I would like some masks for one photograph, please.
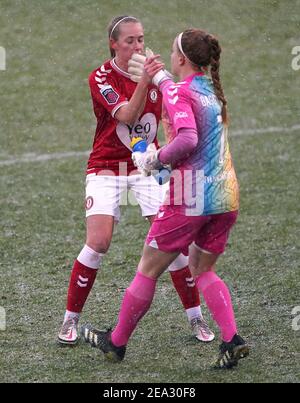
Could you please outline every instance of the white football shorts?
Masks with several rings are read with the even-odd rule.
[[[159,185],[153,176],[146,177],[141,175],[121,176],[109,176],[97,175],[94,173],[86,176],[86,217],[99,214],[114,216],[116,222],[120,221],[120,206],[140,206],[143,218],[156,215],[165,198],[166,193],[169,187],[169,182],[164,185]]]

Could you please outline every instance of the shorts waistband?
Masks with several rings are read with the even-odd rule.
[[[103,168],[97,168],[87,169],[86,171],[86,175],[94,174],[98,176],[113,176],[111,177],[118,176],[127,176],[135,174],[140,174],[137,169],[138,168],[132,167],[134,168],[130,168],[126,173],[128,174],[126,175],[123,174],[126,172],[122,171],[120,173],[119,169],[109,170],[111,169]]]

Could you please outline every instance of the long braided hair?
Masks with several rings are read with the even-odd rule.
[[[222,104],[222,117],[224,125],[228,125],[229,121],[227,109],[227,100],[224,94],[220,78],[220,62],[221,48],[217,39],[212,35],[200,29],[189,29],[183,32],[181,40],[182,50],[193,66],[200,70],[203,67],[210,67],[210,72],[215,92],[217,97]]]

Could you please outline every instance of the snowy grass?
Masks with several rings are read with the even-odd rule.
[[[0,305],[6,309],[7,330],[0,333],[0,381],[5,382],[285,382],[300,382],[300,333],[292,330],[292,308],[300,305],[299,240],[300,129],[290,132],[272,132],[233,136],[231,144],[241,187],[241,214],[232,236],[228,250],[220,260],[218,270],[231,288],[240,332],[252,345],[252,353],[235,371],[217,372],[210,369],[217,352],[218,340],[209,346],[196,343],[191,337],[185,315],[167,274],[161,278],[153,307],[140,325],[130,343],[125,361],[117,367],[106,363],[98,353],[84,345],[71,350],[58,348],[55,341],[62,318],[71,265],[83,245],[85,232],[83,208],[85,157],[62,160],[44,160],[22,164],[1,166],[0,187],[1,228],[0,239]],[[87,84],[87,74],[107,56],[105,28],[111,16],[125,12],[140,15],[145,23],[148,44],[167,58],[173,36],[188,25],[201,26],[219,35],[224,45],[223,85],[229,100],[233,131],[275,127],[291,127],[299,124],[299,98],[300,74],[291,69],[291,48],[299,43],[299,1],[223,1],[165,1],[163,13],[157,1],[111,1],[104,4],[92,1],[2,1],[0,20],[1,45],[7,49],[7,71],[0,73],[0,160],[74,151],[83,152],[91,147],[94,123]],[[112,245],[85,309],[82,320],[90,321],[103,327],[115,324],[123,292],[132,278],[147,231],[147,224],[141,219],[137,207],[123,208],[123,219],[116,231]]]
[[[191,340],[185,317],[167,274],[162,277],[152,310],[141,324],[133,338],[124,364],[116,367],[105,363],[98,353],[84,345],[70,351],[56,347],[55,339],[61,320],[71,264],[82,244],[84,237],[83,210],[82,211],[84,161],[53,161],[47,164],[35,163],[17,171],[12,167],[3,168],[1,189],[15,188],[1,199],[2,219],[5,232],[1,239],[1,271],[4,276],[0,296],[1,304],[7,308],[7,331],[1,334],[1,379],[5,381],[26,381],[158,382],[212,382],[299,381],[299,332],[294,332],[291,327],[293,306],[299,305],[299,208],[295,203],[300,170],[297,152],[298,135],[287,135],[283,140],[278,134],[235,138],[232,145],[240,177],[242,198],[241,216],[233,234],[226,255],[220,260],[219,271],[231,288],[241,333],[248,339],[253,349],[251,357],[240,365],[237,371],[222,373],[211,371],[210,366],[215,356],[218,342],[206,347]],[[86,307],[83,319],[104,326],[114,324],[124,290],[132,277],[148,226],[140,218],[137,209],[128,207],[124,212],[123,221],[117,229],[112,246]],[[288,156],[288,164],[281,158],[282,154]],[[269,147],[264,148],[267,140]]]

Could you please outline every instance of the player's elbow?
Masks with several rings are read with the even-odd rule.
[[[190,141],[189,146],[189,150],[190,148],[189,152],[192,153],[197,148],[198,144],[198,136],[196,135],[197,136],[193,136]]]
[[[187,159],[195,152],[197,145],[196,143],[193,147],[190,143],[188,146],[183,147],[181,152],[184,159]]]
[[[137,118],[135,113],[128,108],[124,107],[122,108],[120,108],[116,113],[114,117],[120,122],[125,124],[126,125],[132,126],[135,123],[136,119]]]
[[[197,147],[199,139],[198,138],[198,134],[196,129],[180,129],[178,139],[180,138],[181,145],[181,149],[183,150],[188,154],[192,154],[190,153],[194,152]]]

